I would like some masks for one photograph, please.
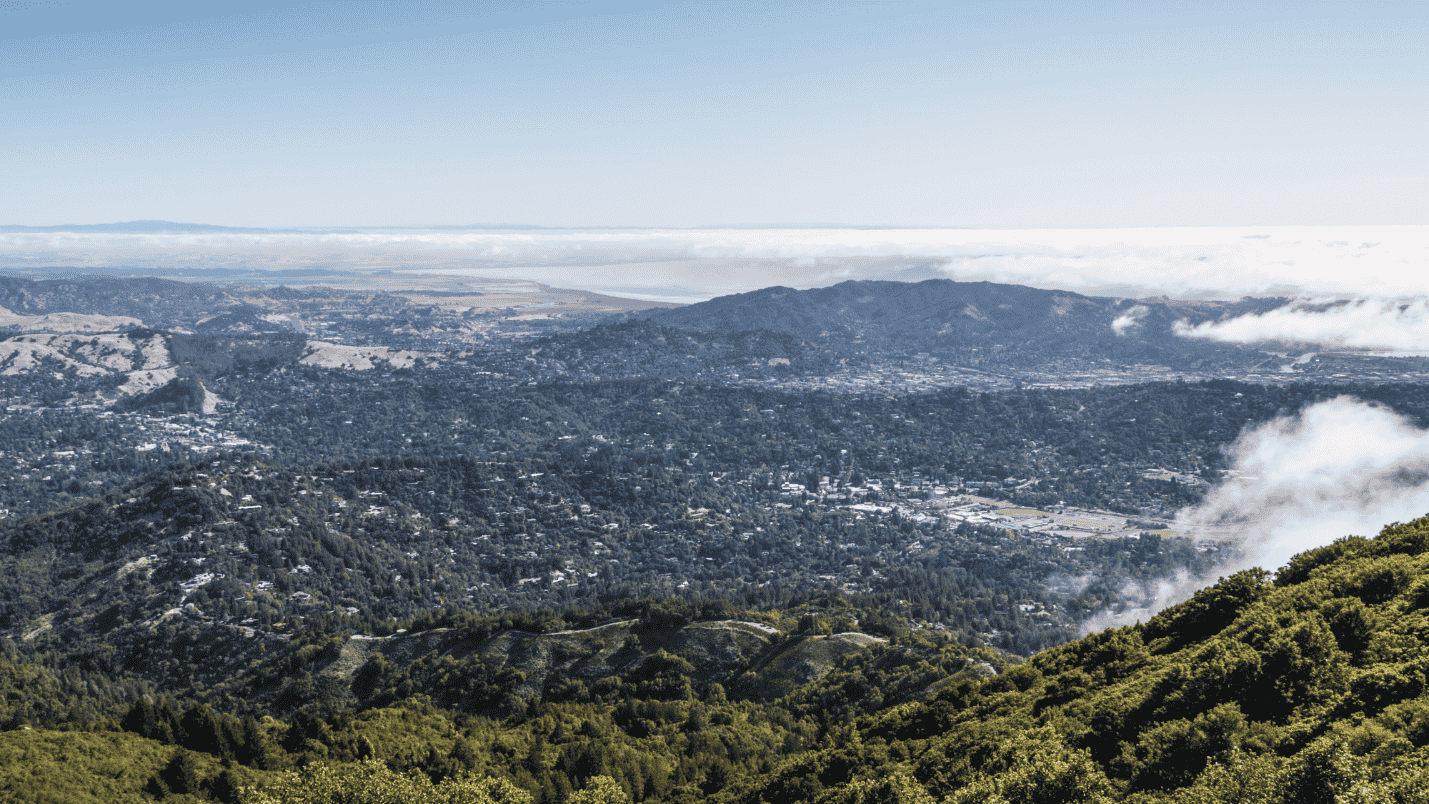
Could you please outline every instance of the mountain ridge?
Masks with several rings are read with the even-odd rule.
[[[749,330],[761,319],[766,327],[805,338],[810,327],[827,326],[826,321],[837,320],[836,328],[855,333],[858,327],[888,321],[896,312],[905,314],[918,324],[943,323],[943,329],[964,336],[998,329],[1016,331],[1052,320],[1050,330],[1061,335],[1092,322],[1099,335],[1116,337],[1113,321],[1142,306],[1158,334],[1163,330],[1156,314],[1176,321],[1186,317],[1193,325],[1209,318],[1262,310],[1289,303],[1289,298],[1243,298],[1235,303],[1219,301],[1175,301],[1163,296],[1131,300],[987,281],[958,281],[947,278],[928,278],[922,281],[854,280],[806,290],[777,286],[719,297],[671,310],[648,311],[636,315],[678,327]]]
[[[1042,360],[1064,357],[1168,360],[1183,363],[1200,359],[1248,356],[1256,350],[1181,337],[1174,329],[1179,320],[1192,324],[1271,309],[1289,302],[1282,298],[1244,299],[1237,302],[1174,301],[1163,297],[1134,301],[1000,283],[929,279],[918,282],[851,280],[823,288],[800,290],[779,286],[719,298],[679,308],[629,314],[669,326],[717,332],[769,329],[802,339],[838,342],[847,348],[968,357],[968,350],[1016,349]]]

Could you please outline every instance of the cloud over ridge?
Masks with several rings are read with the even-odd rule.
[[[1111,328],[1118,337],[1126,336],[1140,327],[1142,321],[1150,311],[1148,307],[1141,305],[1136,305],[1112,321]]]
[[[1237,554],[1203,576],[1182,573],[1144,588],[1129,586],[1121,591],[1128,606],[1099,613],[1082,626],[1083,633],[1149,619],[1162,609],[1183,601],[1219,577],[1256,566],[1275,571],[1297,554],[1349,535],[1373,536],[1388,524],[1412,520],[1429,513],[1429,433],[1392,410],[1343,395],[1245,430],[1228,449],[1234,463],[1230,475],[1207,494],[1200,504],[1179,512],[1175,529],[1200,537],[1232,541]]]

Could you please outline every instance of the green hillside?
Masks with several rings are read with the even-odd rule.
[[[170,746],[126,732],[93,733],[22,729],[0,733],[0,800],[33,804],[135,804],[160,798],[173,803],[209,801],[216,794],[226,799],[235,797],[239,789],[259,784],[267,774],[243,766],[223,765],[217,757]]]
[[[1423,802],[1429,791],[1429,701],[1425,698],[1429,592],[1429,519],[1387,527],[1377,539],[1351,538],[1299,555],[1273,578],[1259,570],[1238,573],[1138,626],[1105,631],[1041,653],[996,678],[956,680],[928,701],[900,706],[858,721],[840,744],[788,760],[772,773],[747,782],[735,801],[862,800],[859,784],[906,775],[936,800],[1034,802],[1102,801],[1173,802]],[[922,800],[911,787],[896,800]]]
[[[534,803],[590,800],[596,790],[635,802],[1102,802],[1412,802],[1429,795],[1429,572],[1429,518],[1389,526],[1375,539],[1350,538],[1299,555],[1273,577],[1259,569],[1238,573],[1140,625],[1104,631],[1013,663],[991,651],[898,631],[885,641],[842,628],[875,612],[830,608],[709,618],[669,603],[646,603],[642,616],[571,629],[567,620],[468,620],[379,640],[342,637],[288,644],[266,663],[309,685],[308,697],[282,717],[240,718],[194,700],[150,697],[116,721],[92,721],[88,732],[11,731],[0,737],[6,788],[54,791],[47,801],[134,800],[181,795],[224,801],[245,801],[240,782],[262,786],[288,777],[265,801],[314,801],[285,769],[330,775],[392,773],[391,784],[481,785],[485,796],[530,793]],[[215,705],[233,699],[219,687],[209,693]],[[136,758],[121,768],[111,758],[121,751]]]

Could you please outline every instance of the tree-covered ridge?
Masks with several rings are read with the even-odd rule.
[[[218,756],[162,743],[127,731],[58,731],[42,729],[22,729],[0,732],[0,800],[41,804],[138,804],[162,799],[173,804],[195,804],[206,801],[237,801],[241,789],[259,784],[271,775],[254,768],[221,760]]]
[[[842,745],[792,759],[736,796],[739,801],[840,800],[845,784],[906,772],[934,797],[950,801],[1195,801],[1199,802],[1422,801],[1429,790],[1429,703],[1425,703],[1429,589],[1429,522],[1428,518],[1389,527],[1376,539],[1351,538],[1297,556],[1273,580],[1259,569],[1238,573],[1141,625],[1105,631],[1046,651],[992,679],[956,679],[927,702],[904,705],[860,720]]]
[[[138,795],[185,795],[229,801],[326,801],[303,792],[370,776],[383,784],[432,796],[470,784],[479,794],[562,804],[603,794],[638,802],[978,802],[1415,802],[1429,793],[1429,613],[1429,518],[1390,526],[1374,539],[1351,538],[1299,555],[1273,577],[1257,569],[1235,574],[1143,624],[1097,633],[1010,664],[995,655],[892,627],[890,641],[834,663],[828,673],[778,698],[751,697],[736,685],[702,680],[696,664],[658,648],[606,681],[579,692],[556,686],[531,699],[498,693],[523,684],[459,646],[511,623],[457,619],[432,630],[427,653],[368,659],[350,678],[351,697],[313,700],[281,718],[239,717],[199,702],[150,697],[113,722],[153,745]],[[830,600],[804,614],[782,638],[786,645],[830,636],[850,621],[877,617]],[[638,622],[656,639],[707,612],[647,601]],[[558,639],[572,619],[522,624]],[[63,741],[93,739],[79,732],[73,737],[44,736],[50,753],[67,751]],[[756,628],[772,615],[719,609],[708,614],[747,617]],[[317,658],[326,648],[314,633],[301,653]],[[273,776],[298,767],[306,776]]]
[[[625,610],[479,618],[468,615],[406,624],[408,631],[382,640],[314,630],[245,663],[246,684],[196,685],[177,697],[137,689],[128,708],[101,707],[81,689],[69,691],[71,720],[54,724],[103,732],[118,728],[153,742],[124,744],[150,757],[119,786],[135,797],[177,795],[233,802],[245,779],[294,768],[377,759],[398,773],[419,775],[436,783],[473,774],[507,780],[544,802],[558,804],[603,776],[632,801],[697,800],[819,743],[848,718],[924,696],[941,681],[962,670],[991,674],[1008,659],[996,651],[912,631],[906,624],[835,598],[777,613],[741,611],[726,604],[690,605],[681,601],[643,601]],[[76,750],[60,734],[22,727],[11,735],[47,734],[44,759]],[[40,789],[51,770],[28,777]],[[356,642],[372,649],[354,657],[349,650]],[[180,651],[188,644],[179,633],[173,643]],[[847,632],[859,627],[885,637]],[[16,699],[41,692],[18,689]]]
[[[930,353],[963,365],[1000,368],[1081,359],[1152,363],[1200,368],[1209,363],[1225,365],[1254,361],[1257,350],[1179,337],[1174,328],[1177,321],[1199,322],[1269,310],[1287,304],[1287,299],[1246,299],[1236,302],[1193,302],[1146,298],[1138,302],[990,282],[960,282],[949,279],[932,279],[919,282],[849,280],[827,287],[804,290],[774,287],[718,298],[680,308],[643,311],[632,315],[680,328],[725,333],[761,328],[824,344],[845,354]],[[1138,307],[1138,326],[1117,330],[1112,322]]]

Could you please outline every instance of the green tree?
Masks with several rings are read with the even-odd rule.
[[[630,798],[622,787],[612,777],[601,775],[592,777],[583,789],[572,794],[567,800],[567,804],[630,804]]]
[[[1102,770],[1085,751],[1068,748],[1049,725],[1017,735],[1000,747],[1001,758],[992,765],[1001,767],[999,772],[978,776],[972,783],[957,790],[945,800],[946,804],[1070,804],[1075,801],[1090,804],[1111,804],[1114,789]]]
[[[915,779],[904,773],[895,773],[876,779],[858,779],[819,796],[816,804],[935,804],[935,800]]]
[[[419,773],[407,775],[394,772],[378,759],[340,765],[323,762],[311,764],[300,771],[286,772],[276,781],[257,789],[244,789],[241,800],[244,804],[532,804],[531,795],[502,778],[464,776],[447,779],[436,785]]]

